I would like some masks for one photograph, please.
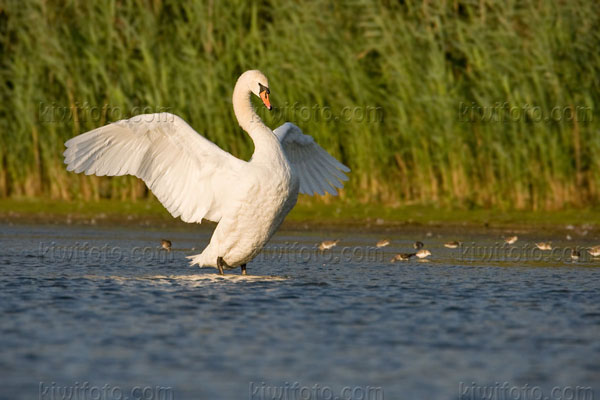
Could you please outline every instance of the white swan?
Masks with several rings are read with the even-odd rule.
[[[260,71],[252,70],[242,74],[236,83],[233,94],[233,108],[239,124],[252,138],[255,148],[252,158],[248,162],[238,159],[197,133],[180,117],[167,113],[147,114],[109,124],[73,138],[65,143],[67,149],[64,153],[67,170],[100,176],[135,175],[143,180],[173,217],[181,217],[182,221],[199,223],[204,219],[218,222],[209,244],[201,254],[189,257],[192,265],[218,268],[220,275],[224,269],[241,266],[242,274],[246,274],[246,264],[256,256],[278,228],[297,201],[298,192],[312,195],[316,192],[322,195],[326,192],[336,195],[337,191],[348,178],[344,173],[351,171],[330,155],[295,125],[288,122],[273,131],[266,126],[255,112],[250,101],[251,93],[259,96],[267,108],[271,110],[268,81]]]

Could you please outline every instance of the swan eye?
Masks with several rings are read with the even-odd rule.
[[[259,84],[259,93],[263,93],[261,92],[266,91],[267,94],[270,94],[270,92],[269,88],[265,86],[260,83]]]

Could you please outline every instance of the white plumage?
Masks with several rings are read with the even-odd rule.
[[[122,120],[80,135],[66,142],[65,162],[68,166],[67,170],[88,175],[94,174],[100,176],[134,175],[143,180],[161,202],[174,217],[179,217],[186,222],[201,222],[203,218],[217,222],[221,219],[221,203],[216,199],[224,188],[219,182],[235,179],[236,172],[244,167],[245,162],[234,157],[197,133],[180,117],[167,113],[141,115],[127,120]]]
[[[239,123],[254,141],[255,150],[251,160],[247,162],[234,157],[200,135],[181,118],[169,113],[146,114],[109,124],[66,141],[65,162],[69,171],[102,176],[133,175],[142,179],[171,214],[187,222],[201,222],[203,218],[218,223],[209,244],[202,253],[191,257],[191,264],[218,267],[217,258],[222,258],[224,269],[244,265],[258,254],[296,203],[298,192],[309,194],[336,194],[350,170],[330,155],[295,125],[289,122],[272,131],[259,119],[250,102],[250,94],[256,94],[270,110],[268,81],[261,72],[255,70],[242,73],[236,84],[233,96],[234,110]]]
[[[312,195],[316,193],[323,196],[326,192],[337,196],[337,188],[343,188],[341,181],[345,181],[349,178],[343,173],[350,171],[347,167],[339,162],[325,151],[322,147],[317,144],[311,136],[303,134],[299,127],[289,122],[287,122],[273,131],[281,143],[287,159],[300,179],[300,193]]]

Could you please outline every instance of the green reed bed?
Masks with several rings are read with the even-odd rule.
[[[41,1],[4,0],[0,5],[0,196],[50,196],[56,199],[137,199],[150,196],[142,183],[131,177],[109,178],[88,177],[67,173],[62,162],[63,143],[70,137],[106,123],[144,112],[168,111],[181,115],[202,134],[236,156],[249,159],[253,144],[236,124],[230,98],[236,77],[246,69],[259,68],[269,75],[274,111],[259,110],[269,127],[291,120],[354,170],[342,196],[347,202],[372,202],[395,206],[401,204],[534,209],[551,209],[594,205],[600,198],[600,117],[597,109],[600,93],[600,3],[585,0],[563,1],[351,1],[343,2],[320,1]]]

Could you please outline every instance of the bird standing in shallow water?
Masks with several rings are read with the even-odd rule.
[[[552,250],[552,246],[551,243],[547,242],[538,242],[540,243],[535,243],[536,247],[541,250],[546,251]]]
[[[581,256],[580,251],[579,251],[575,249],[571,249],[571,259],[575,261],[579,260],[580,256]]]
[[[324,241],[320,243],[318,248],[320,251],[324,251],[332,248],[336,246],[339,241],[339,239],[335,240],[330,240]]]
[[[505,242],[506,243],[510,245],[516,243],[518,239],[518,236],[515,235],[515,236],[506,237],[504,240]]]
[[[587,250],[588,252],[588,253],[594,257],[599,257],[600,255],[600,245],[598,245],[596,246],[591,247]]]
[[[416,255],[415,253],[397,253],[390,261],[390,262],[401,261],[407,261],[412,257]]]
[[[459,247],[461,243],[457,241],[451,241],[444,244],[444,246],[448,248],[454,249]]]
[[[165,239],[161,239],[161,247],[169,252],[171,251],[171,246],[172,244],[170,240]]]
[[[425,249],[421,249],[414,255],[417,257],[421,259],[425,258],[432,255],[430,251]]]
[[[388,246],[390,243],[390,241],[386,239],[382,239],[384,240],[381,240],[376,243],[376,247],[379,248]]]
[[[424,244],[420,241],[416,241],[413,243],[413,247],[416,249],[420,249],[424,247]]]
[[[259,70],[245,71],[237,80],[233,93],[233,109],[239,125],[247,132],[254,142],[254,152],[250,161],[238,159],[194,131],[181,117],[168,113],[146,114],[109,124],[66,141],[65,162],[69,171],[103,176],[132,175],[141,178],[172,215],[190,223],[200,223],[204,218],[218,223],[208,245],[201,254],[189,256],[191,265],[217,268],[222,275],[224,269],[240,268],[245,273],[246,264],[257,255],[277,230],[297,201],[298,193],[323,195],[327,192],[335,196],[347,178],[346,174],[350,170],[321,148],[311,136],[306,135],[295,125],[288,122],[273,131],[267,127],[256,113],[251,103],[251,94],[259,97],[267,108],[271,111],[269,83],[266,77]]]

